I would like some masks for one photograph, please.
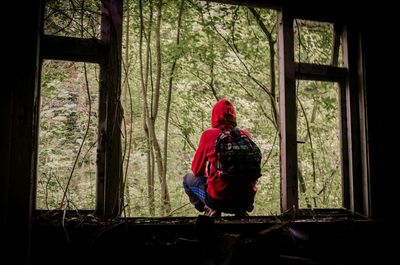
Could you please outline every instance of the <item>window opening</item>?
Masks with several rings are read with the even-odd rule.
[[[271,215],[279,213],[279,187],[280,183],[279,168],[278,101],[276,44],[277,38],[276,11],[272,10],[197,1],[192,2],[172,1],[163,4],[160,31],[160,49],[163,73],[161,80],[157,81],[157,27],[158,11],[156,3],[142,1],[142,5],[129,3],[129,9],[133,12],[141,13],[142,23],[131,14],[125,14],[123,58],[126,71],[123,75],[122,102],[125,112],[124,120],[127,136],[122,138],[125,152],[124,168],[126,177],[124,199],[126,216],[196,216],[200,213],[190,204],[182,186],[183,176],[190,170],[192,159],[202,131],[211,126],[211,108],[216,99],[227,97],[232,101],[238,114],[238,126],[251,132],[263,151],[263,176],[259,181],[255,207],[251,215]],[[160,185],[160,167],[165,175],[167,188]],[[132,136],[132,146],[129,151],[130,129]],[[167,136],[165,124],[168,111],[168,129]],[[163,195],[163,189],[168,189],[168,198]],[[141,57],[136,55],[142,46]],[[171,99],[167,99],[171,88]],[[164,147],[168,143],[166,155]],[[142,117],[147,117],[145,124]]]
[[[98,89],[98,65],[61,61],[45,60],[42,65],[41,84],[41,97],[39,131],[39,146],[37,172],[37,185],[36,208],[42,210],[67,209],[71,210],[82,209],[90,210],[95,209],[96,179],[96,156],[98,135],[97,130],[98,104],[99,100]]]
[[[46,2],[44,58],[86,61],[99,63],[103,77],[100,81],[92,73],[88,81],[101,89],[90,90],[89,110],[84,110],[90,118],[88,140],[70,138],[72,146],[81,142],[85,155],[80,150],[76,165],[82,172],[72,171],[82,183],[72,183],[64,167],[48,163],[52,151],[47,145],[48,138],[57,135],[68,139],[68,130],[54,133],[51,128],[67,127],[64,115],[74,122],[82,118],[70,107],[82,103],[61,102],[66,91],[60,89],[76,83],[75,76],[65,78],[69,73],[56,73],[68,62],[44,61],[42,72],[42,88],[40,117],[37,192],[37,209],[57,209],[57,205],[68,205],[69,209],[98,209],[101,215],[120,214],[125,217],[174,216],[197,216],[198,212],[190,205],[182,187],[182,178],[189,169],[201,132],[209,126],[212,103],[225,96],[233,102],[237,110],[239,127],[250,131],[263,151],[263,176],[260,180],[253,215],[274,215],[299,203],[301,208],[336,208],[341,204],[340,197],[347,201],[352,198],[347,190],[355,180],[348,178],[348,168],[342,166],[342,177],[336,169],[341,155],[347,157],[347,138],[343,139],[350,121],[345,114],[350,103],[345,97],[346,68],[335,67],[344,65],[341,55],[341,25],[293,19],[292,14],[282,20],[285,25],[277,25],[277,13],[273,10],[198,1],[188,3],[182,0],[165,3],[161,6],[149,1],[130,2],[125,0],[124,29],[122,44],[119,38],[120,20],[102,19],[105,34],[99,43],[89,38],[98,38],[99,18],[96,4],[86,5],[86,1]],[[279,52],[279,61],[285,63],[280,77],[284,78],[285,93],[296,88],[296,95],[290,93],[280,99],[277,83],[277,57],[278,27],[283,51]],[[332,125],[328,140],[311,148],[311,142],[322,139],[328,131],[311,122],[315,118],[327,118]],[[121,99],[119,95],[119,68],[114,66],[120,59],[123,67]],[[279,149],[280,127],[285,123],[284,142],[285,151]],[[96,176],[97,195],[93,195],[94,184],[87,185],[88,175],[90,184],[93,171]],[[289,105],[289,115],[279,119],[279,109],[284,109]],[[55,168],[63,173],[64,185],[54,174]],[[280,170],[281,154],[285,154],[284,175]],[[340,105],[338,101],[336,82],[341,84]],[[65,24],[56,13],[60,12],[70,20]],[[63,42],[69,42],[70,50],[63,54]],[[121,127],[119,106],[120,102],[124,110]],[[293,86],[295,79],[310,79]],[[45,120],[46,115],[59,115],[53,120]],[[107,15],[120,15],[118,7]],[[92,146],[103,143],[97,154]],[[75,70],[87,64],[72,63]],[[45,109],[50,104],[61,104],[53,109]],[[338,142],[338,134],[342,135],[341,151]],[[82,44],[83,52],[76,50],[77,44]],[[48,38],[49,34],[69,37]],[[109,59],[115,50],[118,59]],[[121,183],[119,167],[123,169],[123,179]],[[328,152],[335,158],[327,162]],[[326,177],[329,167],[333,178]],[[342,193],[337,189],[340,185],[345,186]],[[93,158],[97,156],[97,173]],[[139,14],[138,19],[132,19],[133,13]],[[108,29],[116,29],[116,38],[113,33]],[[305,186],[312,194],[303,192]],[[333,188],[327,191],[330,180]],[[78,36],[86,39],[72,38],[68,36]],[[108,57],[99,56],[108,51]],[[57,110],[65,115],[53,114]],[[80,188],[72,190],[70,184]],[[114,21],[118,26],[109,27]],[[69,187],[62,192],[62,185]],[[53,76],[63,77],[58,81]],[[104,122],[96,121],[101,116]],[[120,44],[123,49],[119,57]],[[97,110],[93,104],[100,105]],[[321,178],[317,178],[317,169]]]
[[[44,29],[44,34],[51,35],[71,37],[100,38],[100,24],[101,14],[100,9],[101,5],[101,1],[91,0],[45,0]]]
[[[297,84],[297,132],[298,154],[298,177],[299,199],[299,208],[342,208],[341,154],[340,150],[341,146],[341,142],[339,100],[339,89],[337,83],[299,80]]]
[[[342,51],[340,38],[341,32],[341,25],[334,26],[336,25],[330,23],[306,20],[296,19],[294,21],[294,36],[295,58],[297,62],[307,63],[324,65],[343,66],[343,62],[341,52]],[[334,62],[338,63],[332,63],[333,57],[337,57]]]

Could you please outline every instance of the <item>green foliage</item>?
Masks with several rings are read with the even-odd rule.
[[[332,44],[333,42],[333,26],[332,24],[299,20],[295,20],[294,24],[295,44],[295,60],[301,62],[321,64],[330,64]]]
[[[341,202],[340,161],[340,141],[338,89],[333,83],[304,81],[299,83],[298,88],[298,129],[297,131],[298,139],[303,143],[298,145],[299,169],[304,179],[305,185],[305,190],[300,190],[300,207],[304,208],[308,207],[317,208],[341,208]]]
[[[37,209],[55,209],[59,208],[74,162],[81,144],[83,144],[83,149],[81,155],[77,161],[77,166],[71,180],[71,188],[67,191],[71,208],[94,209],[95,196],[96,170],[95,161],[96,161],[98,86],[93,75],[94,69],[93,65],[88,66],[90,75],[89,87],[91,100],[91,119],[89,133],[84,143],[83,138],[88,123],[89,108],[88,101],[83,73],[82,64],[53,61],[45,61],[42,70],[41,103],[38,162]]]
[[[49,35],[55,35],[75,37],[98,38],[100,37],[99,27],[101,14],[100,11],[100,1],[94,0],[45,0],[44,28],[44,32]]]

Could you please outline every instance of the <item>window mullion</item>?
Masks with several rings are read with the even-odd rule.
[[[297,152],[296,129],[296,98],[295,75],[294,52],[293,15],[285,10],[278,11],[278,18],[279,28],[278,32],[279,76],[279,103],[280,141],[281,177],[281,208],[282,212],[286,212],[292,209],[294,210],[298,208],[298,192],[297,169]]]
[[[106,58],[104,63],[100,65],[100,89],[99,120],[98,131],[99,135],[97,164],[98,168],[96,213],[102,217],[114,217],[119,214],[122,202],[122,171],[121,134],[122,108],[120,103],[121,85],[121,67],[122,35],[122,0],[107,0],[102,2],[101,40],[106,47]]]
[[[367,188],[368,184],[366,180],[367,176],[365,170],[363,170],[363,164],[365,159],[361,153],[362,143],[360,123],[360,103],[362,106],[362,78],[359,72],[359,66],[362,65],[359,53],[360,48],[359,35],[351,26],[347,25],[344,31],[343,38],[343,53],[344,63],[348,70],[348,76],[346,84],[346,102],[348,143],[349,171],[349,177],[350,209],[355,212],[368,215],[368,203],[366,199]]]

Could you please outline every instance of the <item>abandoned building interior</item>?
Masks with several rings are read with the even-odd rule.
[[[165,218],[120,218],[116,205],[121,202],[118,190],[122,179],[120,134],[112,132],[120,128],[114,124],[119,119],[111,119],[120,107],[118,101],[121,83],[121,41],[123,0],[101,0],[104,14],[101,23],[102,36],[100,40],[45,35],[42,31],[44,0],[32,0],[22,6],[16,1],[7,2],[7,10],[18,10],[18,16],[2,21],[5,26],[3,56],[6,62],[1,101],[1,155],[0,212],[1,264],[120,264],[124,262],[142,264],[363,264],[367,263],[382,264],[392,254],[388,240],[391,236],[389,221],[395,208],[390,187],[398,173],[392,173],[393,157],[388,151],[393,146],[390,127],[397,119],[390,119],[391,93],[396,86],[384,59],[391,58],[391,45],[387,44],[385,36],[390,33],[388,14],[379,12],[367,7],[349,7],[347,1],[221,0],[214,2],[274,9],[278,12],[278,43],[280,132],[281,188],[280,192],[281,216],[248,217],[239,219],[199,217]],[[99,143],[104,145],[98,155],[96,218],[74,218],[74,212],[47,213],[34,209],[34,198],[36,171],[40,74],[41,62],[46,59],[99,63],[100,67],[100,89],[106,94],[100,103],[104,108],[99,115],[99,131],[103,132]],[[295,89],[295,80],[335,81],[340,85],[342,145],[343,204],[341,209],[298,209],[298,197]],[[343,44],[343,66],[295,62],[293,46],[293,22],[295,18],[334,23]],[[21,24],[9,24],[18,18]],[[112,134],[114,138],[106,140]]]

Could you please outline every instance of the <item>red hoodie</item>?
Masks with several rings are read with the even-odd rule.
[[[221,131],[221,127],[228,128],[236,127],[236,114],[233,105],[226,99],[222,99],[214,105],[212,112],[212,120],[211,122],[212,128],[206,130],[202,133],[199,144],[192,162],[192,171],[195,176],[207,176],[207,192],[213,199],[231,199],[246,200],[254,197],[257,190],[256,187],[256,182],[249,183],[248,185],[243,185],[239,187],[230,185],[229,182],[218,177],[214,167],[211,166],[210,171],[208,176],[207,167],[208,163],[213,164],[215,160],[215,149],[214,145],[217,138]],[[241,134],[245,134],[250,137],[250,133],[244,130],[240,130]]]

